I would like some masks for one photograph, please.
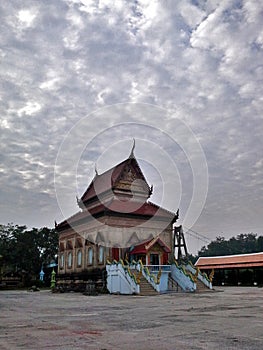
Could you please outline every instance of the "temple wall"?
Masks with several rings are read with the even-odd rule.
[[[119,247],[119,258],[125,258],[125,253],[128,247],[138,244],[142,241],[146,241],[159,235],[162,241],[170,248],[172,252],[168,257],[172,259],[173,253],[172,225],[164,221],[153,219],[147,221],[135,218],[108,216],[104,216],[98,220],[94,219],[82,224],[78,225],[75,233],[74,228],[70,227],[66,229],[59,234],[59,257],[58,274],[64,274],[79,273],[83,271],[87,271],[96,268],[104,268],[107,259],[112,260],[112,247]],[[103,260],[101,257],[103,249]]]
[[[59,246],[60,248],[58,256],[58,273],[61,274],[76,273],[91,269],[97,268],[101,268],[105,266],[107,257],[109,256],[110,250],[108,247],[105,247],[98,244],[93,244],[85,240],[85,238],[78,234],[70,233],[68,236],[64,234],[59,240]]]
[[[107,259],[112,259],[112,255],[111,248],[113,246],[121,248],[119,252],[119,257],[124,259],[126,250],[127,247],[141,243],[137,238],[145,240],[152,236],[154,238],[159,234],[158,227],[158,222],[155,228],[148,228],[124,227],[124,225],[130,220],[123,220],[122,223],[123,227],[112,227],[107,226],[101,227],[99,232],[94,230],[86,230],[79,234],[75,233],[72,229],[62,233],[59,238],[59,259],[58,272],[59,274],[76,273],[86,270],[91,270],[95,268],[101,268],[105,266]],[[159,235],[162,241],[172,249],[172,233],[171,229],[167,229]],[[99,238],[106,239],[116,236],[116,242],[111,239],[112,245],[111,247],[109,241],[95,244],[89,241],[86,237],[92,233],[94,238],[99,233]],[[123,237],[130,237],[130,243],[122,245]],[[170,253],[169,259],[172,255]]]

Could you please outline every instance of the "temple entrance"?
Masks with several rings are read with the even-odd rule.
[[[119,248],[112,248],[112,259],[118,261],[119,261]]]
[[[144,265],[162,265],[167,263],[168,261],[168,254],[172,252],[171,251],[169,247],[158,237],[140,244],[134,247],[130,252],[130,261],[134,260],[136,261],[141,260]]]
[[[159,262],[159,254],[155,253],[151,253],[150,256],[150,265],[157,265],[161,264]]]

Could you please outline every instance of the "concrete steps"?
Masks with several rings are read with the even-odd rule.
[[[144,277],[145,276],[141,276],[140,283],[140,295],[148,296],[151,295],[155,295],[159,294],[152,286]]]
[[[212,290],[209,288],[205,285],[199,280],[197,278],[196,285],[196,292],[198,293],[209,292]]]
[[[159,294],[145,278],[142,274],[140,277],[140,295],[145,296],[155,295]],[[140,273],[136,270],[131,270],[131,271],[136,277],[137,278],[139,274]]]
[[[175,292],[179,293],[183,292],[183,290],[176,281],[174,281],[172,277],[169,277],[168,280],[168,292],[167,290],[168,294],[170,292]]]

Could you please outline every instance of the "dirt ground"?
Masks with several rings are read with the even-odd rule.
[[[255,287],[218,287],[215,292],[209,292],[201,294],[169,294],[146,297],[142,296],[122,296],[112,295],[86,296],[77,293],[53,294],[48,291],[33,292],[21,291],[0,291],[0,349],[64,349],[94,349],[99,350],[134,349],[156,349],[160,350],[171,349],[221,349],[263,349],[263,289]]]

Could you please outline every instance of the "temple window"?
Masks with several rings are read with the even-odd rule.
[[[99,263],[102,264],[104,263],[104,247],[100,246],[99,249]]]
[[[68,255],[68,268],[72,268],[72,252],[69,252]]]
[[[93,263],[93,250],[90,246],[90,248],[88,248],[88,265],[92,265]]]
[[[60,268],[64,268],[64,255],[63,252],[60,256]]]
[[[80,249],[77,254],[77,265],[79,268],[82,264],[82,252]]]

